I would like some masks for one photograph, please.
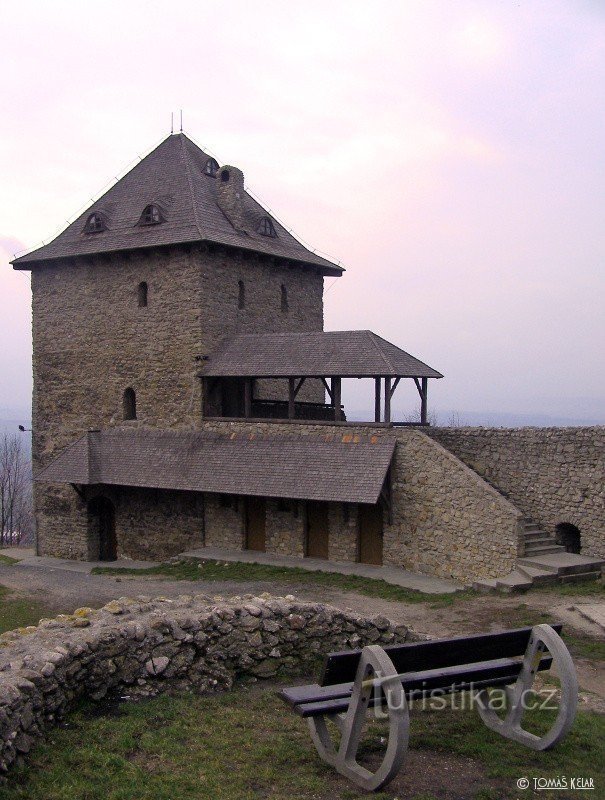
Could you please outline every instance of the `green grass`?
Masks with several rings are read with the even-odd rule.
[[[329,587],[398,602],[415,603],[429,602],[438,607],[450,605],[460,600],[476,596],[475,591],[467,590],[454,593],[441,593],[429,594],[393,585],[381,580],[329,572],[312,572],[298,567],[285,567],[248,563],[189,559],[171,563],[164,563],[157,566],[143,569],[97,567],[92,570],[92,574],[118,575],[129,574],[140,576],[158,576],[176,580],[199,581],[262,581],[270,583],[302,584]]]
[[[605,582],[602,580],[588,580],[578,582],[565,584],[538,586],[529,590],[533,593],[544,592],[556,592],[556,594],[564,597],[573,596],[593,598],[598,602],[601,599],[605,599]]]
[[[0,564],[4,564],[9,565],[13,564],[18,563],[19,559],[16,559],[5,555],[1,553],[0,554]]]
[[[41,617],[48,616],[47,610],[39,603],[26,599],[15,596],[6,587],[0,586],[0,633],[20,627],[31,625],[37,625]]]
[[[212,696],[183,695],[109,707],[107,716],[88,703],[72,714],[65,725],[52,731],[47,742],[36,747],[25,765],[17,768],[0,788],[0,800],[190,800],[293,800],[360,799],[369,797],[321,762],[313,748],[305,722],[287,710],[272,690],[254,686]],[[372,796],[384,800],[405,796],[407,800],[434,800],[449,797],[454,782],[459,793],[454,796],[470,800],[504,800],[517,798],[516,779],[523,776],[552,777],[563,775],[593,777],[597,786],[590,798],[603,800],[605,793],[601,746],[605,732],[605,717],[581,712],[569,737],[553,751],[538,753],[503,739],[484,727],[473,710],[413,711],[411,723],[411,747],[422,757],[447,759],[447,769],[435,771],[435,782],[428,787],[419,772],[405,768],[391,786]],[[365,740],[365,757],[375,755],[377,727],[372,723],[371,737]],[[543,798],[560,797],[562,792],[542,792]],[[540,712],[537,725],[546,725]]]

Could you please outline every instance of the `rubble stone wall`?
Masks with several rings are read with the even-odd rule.
[[[541,525],[550,533],[554,533],[557,525],[563,523],[573,524],[581,531],[582,553],[605,559],[605,426],[585,427],[543,428],[530,427],[513,429],[493,428],[435,428],[428,430],[431,436],[480,475],[496,486],[528,517]]]
[[[292,674],[307,674],[316,667],[317,659],[330,651],[355,648],[374,643],[384,645],[418,638],[404,626],[396,626],[384,617],[364,617],[320,604],[298,602],[294,597],[250,596],[227,601],[202,595],[184,595],[176,599],[120,598],[97,611],[83,608],[70,615],[42,621],[38,626],[0,634],[0,775],[24,758],[41,738],[66,715],[79,698],[100,699],[118,694],[132,697],[151,696],[167,690],[205,693],[230,689],[236,677],[284,678]]]

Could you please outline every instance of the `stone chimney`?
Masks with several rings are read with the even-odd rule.
[[[239,169],[229,165],[225,165],[219,169],[217,176],[217,203],[232,224],[236,230],[244,230],[243,209],[244,181],[243,172]]]

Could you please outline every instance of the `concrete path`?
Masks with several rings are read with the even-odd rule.
[[[461,590],[462,585],[453,581],[411,572],[395,567],[369,565],[360,563],[338,562],[321,559],[288,557],[248,550],[236,551],[213,547],[205,547],[184,552],[182,556],[215,561],[250,563],[334,573],[345,575],[358,576],[384,581],[392,585],[415,590],[428,594],[451,593]]]
[[[50,570],[64,570],[86,574],[90,574],[95,567],[104,567],[138,569],[145,569],[156,566],[159,562],[128,560],[130,559],[120,559],[112,562],[102,561],[80,561],[41,556],[36,556],[31,548],[8,548],[0,550],[0,554],[19,560],[15,566],[24,567],[38,567]]]
[[[601,628],[605,633],[605,603],[578,603],[572,607],[575,611],[579,612],[583,617]]]

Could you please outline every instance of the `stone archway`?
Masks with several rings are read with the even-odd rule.
[[[564,522],[556,525],[555,532],[557,544],[564,546],[567,552],[579,554],[581,553],[581,533],[578,527],[570,523]]]
[[[115,521],[115,509],[113,503],[108,498],[101,496],[90,500],[87,505],[89,535],[91,540],[91,549],[93,556],[93,560],[108,561],[117,561],[117,541]]]

